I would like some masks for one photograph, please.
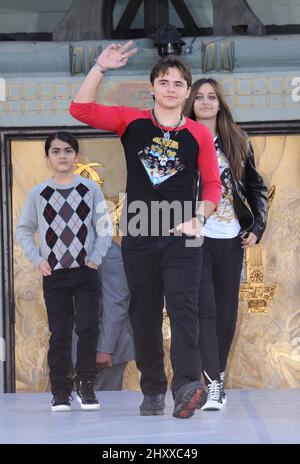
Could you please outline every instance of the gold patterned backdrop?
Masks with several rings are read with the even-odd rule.
[[[256,388],[300,387],[300,217],[300,136],[260,136],[252,137],[258,169],[264,176],[268,186],[275,185],[276,193],[270,211],[267,229],[262,242],[262,253],[265,283],[278,283],[278,289],[272,301],[268,302],[268,311],[263,313],[249,313],[247,302],[240,301],[237,331],[231,355],[226,378],[227,388],[251,387]],[[46,361],[48,343],[48,332],[47,321],[41,289],[41,278],[38,272],[23,255],[18,244],[14,241],[14,282],[16,321],[15,331],[16,337],[16,391],[43,391],[49,388]],[[12,145],[14,230],[26,196],[32,187],[51,175],[44,158],[43,141],[14,141]],[[84,139],[79,142],[82,155],[81,162],[97,162],[102,164],[103,168],[96,168],[104,181],[103,186],[110,197],[124,191],[125,181],[125,164],[120,143],[116,138]],[[129,363],[125,372],[123,389],[139,389],[138,375],[134,363]],[[168,378],[172,375],[168,354],[170,333],[166,322],[164,329],[166,358],[165,362]]]

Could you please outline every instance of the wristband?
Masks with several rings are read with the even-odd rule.
[[[197,214],[196,216],[200,223],[204,226],[206,222],[206,218],[205,217],[203,214]]]
[[[96,60],[98,59],[95,59],[95,63],[94,67],[98,67],[100,72],[103,74],[105,74],[107,70],[108,69],[103,68],[103,66]]]

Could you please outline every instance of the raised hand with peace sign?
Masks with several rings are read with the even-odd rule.
[[[128,41],[125,45],[117,44],[112,44],[105,48],[101,54],[97,57],[96,63],[99,67],[100,71],[104,72],[109,69],[116,69],[125,66],[128,60],[128,58],[136,54],[138,50],[137,48],[132,48],[133,41]]]

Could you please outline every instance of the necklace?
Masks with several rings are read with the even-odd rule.
[[[161,131],[164,139],[170,140],[170,132],[169,130],[165,131],[157,118],[155,114],[154,109],[152,109],[152,115],[155,122],[158,127]],[[174,128],[173,130],[177,132],[174,135],[175,138],[179,130],[179,126],[180,126],[183,119],[183,116],[181,112],[179,122],[174,125],[170,125],[168,126]]]

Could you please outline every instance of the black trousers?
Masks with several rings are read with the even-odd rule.
[[[198,346],[199,331],[198,326],[198,294],[201,269],[202,253],[201,247],[186,247],[186,242],[193,241],[193,238],[169,236],[170,237],[123,237],[122,244],[122,252],[124,265],[131,296],[129,312],[132,324],[136,353],[136,362],[141,375],[140,383],[142,391],[146,395],[165,393],[167,389],[167,382],[164,367],[164,360],[162,324],[164,301],[165,295],[166,307],[170,319],[171,335],[171,347],[170,354],[173,371],[172,390],[173,396],[182,384],[198,380],[201,372],[201,361]]]
[[[200,351],[202,356],[203,368],[212,380],[220,380],[220,372],[224,372],[235,332],[237,317],[239,289],[243,258],[243,250],[241,247],[241,240],[239,236],[231,239],[216,239],[205,237],[203,247],[203,264],[200,284],[199,299],[199,312],[200,334],[199,339]]]
[[[43,289],[48,318],[49,329],[51,333],[49,344],[48,358],[49,372],[52,394],[63,391],[71,393],[73,385],[72,344],[72,332],[75,321],[75,330],[78,335],[76,373],[79,378],[90,380],[94,380],[96,373],[96,349],[99,330],[98,326],[99,302],[98,271],[87,266],[79,268],[58,270],[53,272],[52,275],[43,278]]]

